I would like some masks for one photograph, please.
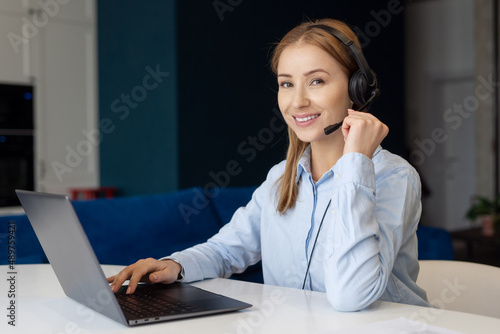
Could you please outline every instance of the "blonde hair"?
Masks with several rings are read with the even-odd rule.
[[[354,32],[344,23],[340,21],[332,19],[322,19],[311,22],[304,22],[287,33],[274,49],[271,61],[271,67],[273,72],[277,75],[279,60],[284,49],[288,46],[301,43],[310,44],[319,47],[331,55],[340,65],[345,74],[349,77],[358,69],[358,65],[351,55],[349,50],[335,37],[326,31],[321,29],[315,29],[311,26],[318,24],[329,26],[339,31],[355,43],[361,48],[360,44]],[[278,200],[277,209],[280,214],[284,214],[289,209],[294,207],[298,195],[297,172],[297,165],[308,144],[300,140],[292,130],[288,128],[289,143],[284,174],[276,181]]]

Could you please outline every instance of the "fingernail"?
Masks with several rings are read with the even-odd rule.
[[[153,280],[156,281],[158,280],[158,276],[155,274],[151,275],[153,276]]]
[[[131,287],[128,287],[126,293],[126,294],[130,294],[131,292]]]

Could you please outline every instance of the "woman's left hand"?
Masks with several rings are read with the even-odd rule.
[[[345,143],[343,154],[354,152],[361,153],[365,155],[371,159],[376,149],[387,135],[389,131],[389,128],[370,113],[361,112],[350,109],[348,111],[348,116],[343,120],[342,131]]]

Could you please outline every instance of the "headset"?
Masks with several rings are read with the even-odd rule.
[[[310,28],[317,28],[326,31],[340,41],[344,46],[348,48],[350,52],[353,56],[359,68],[349,79],[348,92],[350,98],[358,111],[367,111],[370,106],[379,95],[380,91],[375,73],[370,68],[360,48],[351,40],[345,35],[339,31],[329,26],[320,24],[315,24],[310,26]],[[325,128],[325,134],[329,134],[341,127],[342,121]]]

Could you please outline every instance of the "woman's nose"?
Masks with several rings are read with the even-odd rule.
[[[292,105],[294,108],[298,109],[309,106],[310,102],[307,92],[304,88],[297,88],[299,89],[295,89],[293,96]]]

